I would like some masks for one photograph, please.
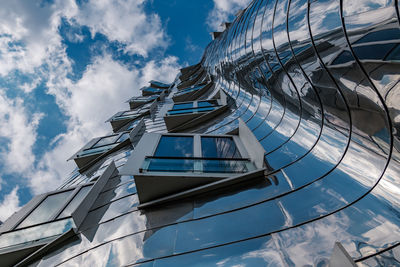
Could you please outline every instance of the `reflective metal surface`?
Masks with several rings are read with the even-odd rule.
[[[198,90],[210,77],[215,84],[210,91],[222,90],[226,95],[230,112],[190,131],[200,133],[225,134],[237,128],[239,119],[243,120],[266,151],[267,177],[258,181],[239,185],[140,212],[136,207],[138,203],[133,178],[128,176],[111,178],[100,195],[77,235],[78,241],[67,242],[63,248],[52,252],[36,262],[41,266],[57,265],[68,266],[74,265],[113,266],[129,265],[154,266],[324,266],[328,264],[335,241],[339,241],[354,260],[367,266],[399,266],[400,222],[400,53],[399,2],[393,0],[255,0],[225,31],[206,48],[201,64],[182,71],[180,86],[174,89],[176,95]],[[146,131],[166,131],[158,116],[146,119]],[[73,184],[85,176],[75,176],[66,185]],[[163,155],[174,156],[173,149],[166,149]],[[170,99],[160,103],[158,110],[166,103],[172,103]]]

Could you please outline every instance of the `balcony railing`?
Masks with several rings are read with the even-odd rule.
[[[256,169],[252,162],[248,159],[236,158],[199,158],[193,157],[189,158],[183,157],[157,157],[151,156],[145,158],[143,166],[140,170],[141,173],[148,172],[169,172],[202,173],[245,173]]]
[[[186,114],[196,113],[207,112],[212,111],[220,107],[221,106],[212,106],[208,107],[201,107],[182,109],[177,109],[169,110],[167,113],[167,115],[171,115]]]

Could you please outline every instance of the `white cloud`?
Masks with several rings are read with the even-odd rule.
[[[29,170],[34,163],[35,157],[32,151],[33,146],[35,143],[37,134],[36,130],[40,120],[44,115],[41,113],[29,114],[29,112],[25,109],[23,100],[21,98],[9,99],[4,93],[0,91],[0,125],[2,126],[0,129],[0,137],[8,143],[0,149],[0,155],[3,160],[2,167],[2,171],[8,173],[23,173]]]
[[[144,0],[130,1],[132,0],[89,0],[83,4],[78,13],[70,17],[80,24],[88,26],[91,30],[92,34],[99,33],[106,35],[109,40],[123,43],[127,45],[124,51],[134,54],[138,54],[146,57],[151,50],[157,47],[166,47],[168,44],[168,39],[162,27],[160,17],[156,14],[146,14],[144,11]]]
[[[95,59],[93,64],[88,67],[80,80],[75,83],[65,77],[49,83],[49,92],[55,96],[57,102],[64,112],[70,119],[66,122],[68,128],[67,132],[56,137],[56,147],[45,154],[36,170],[31,174],[31,187],[36,194],[47,191],[59,185],[74,166],[73,162],[68,163],[64,160],[74,153],[91,138],[103,135],[111,131],[110,125],[103,122],[118,111],[129,109],[128,104],[124,102],[132,96],[139,95],[139,88],[147,84],[149,80],[155,79],[164,82],[170,82],[175,78],[179,66],[176,57],[167,57],[160,61],[150,60],[143,68],[130,70],[127,66],[113,60],[110,55],[106,54]]]
[[[77,6],[75,0],[56,0],[52,5],[38,1],[13,0],[3,4],[0,13],[0,79],[16,79],[15,71],[31,78],[24,82],[16,81],[16,87],[26,94],[30,94],[40,82],[45,82],[48,88],[48,93],[54,96],[61,110],[69,119],[65,123],[68,132],[58,135],[53,141],[52,148],[47,150],[41,159],[35,157],[33,150],[37,137],[37,127],[44,114],[38,113],[30,114],[22,98],[8,98],[5,93],[6,88],[0,88],[0,142],[5,142],[0,153],[3,174],[16,173],[21,176],[21,183],[27,183],[34,195],[56,188],[73,167],[74,163],[65,160],[91,138],[105,133],[111,128],[103,122],[110,116],[120,110],[129,108],[124,101],[131,96],[139,93],[138,89],[152,79],[169,82],[174,79],[179,67],[176,57],[168,57],[162,60],[148,60],[142,68],[133,69],[114,60],[107,54],[95,58],[78,81],[69,80],[73,62],[68,58],[65,46],[59,33],[59,28],[62,17],[78,28],[83,25],[90,27],[92,35],[102,33],[111,41],[116,41],[123,44],[124,52],[146,57],[155,49],[164,50],[169,42],[158,15],[145,13],[143,4],[145,0],[132,1],[124,0],[91,0],[84,2],[82,7]],[[8,197],[3,204],[7,202],[7,207],[17,209],[18,205],[17,187]],[[70,41],[81,42],[84,37],[78,32],[66,36]]]
[[[229,19],[232,19],[232,16],[236,14],[240,9],[243,9],[247,7],[251,1],[249,0],[213,0],[214,2],[214,7],[208,15],[206,23],[207,23],[212,30],[219,30],[220,28],[221,23],[225,22],[229,22]]]
[[[17,185],[9,194],[5,196],[1,204],[0,205],[0,220],[4,222],[5,220],[20,208],[20,203],[18,195],[18,191],[19,187]]]

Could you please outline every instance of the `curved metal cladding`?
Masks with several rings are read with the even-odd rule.
[[[400,107],[400,31],[398,1],[390,0],[309,0],[256,0],[215,40],[207,47],[201,63],[206,72],[201,75],[213,78],[215,91],[222,90],[229,96],[232,112],[224,117],[196,128],[197,132],[224,134],[238,128],[239,118],[243,120],[264,148],[268,174],[264,180],[244,185],[238,185],[148,210],[139,210],[133,176],[116,176],[112,178],[78,230],[77,237],[47,252],[36,262],[37,266],[118,266],[122,265],[159,266],[327,266],[335,242],[339,241],[355,261],[370,266],[399,265],[400,233],[400,161],[399,153]],[[147,131],[166,131],[161,118],[154,120],[147,118]],[[132,149],[121,153],[141,153]]]
[[[318,264],[326,262],[334,240],[340,241],[354,259],[372,265],[395,260],[390,252],[400,241],[399,196],[400,175],[399,154],[400,107],[399,70],[400,48],[399,9],[397,1],[355,1],[259,0],[253,2],[220,37],[206,49],[204,65],[214,77],[217,85],[236,100],[236,110],[223,121],[206,130],[212,133],[223,133],[235,128],[238,118],[242,118],[266,150],[265,159],[270,172],[286,177],[289,186],[278,186],[276,191],[264,196],[261,204],[257,194],[246,200],[260,209],[260,213],[269,218],[259,226],[247,226],[252,229],[263,228],[265,234],[269,233],[272,241],[265,241],[264,252],[266,257],[289,265]],[[379,252],[386,251],[386,256],[380,256]]]

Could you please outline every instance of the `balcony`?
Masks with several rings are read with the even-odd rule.
[[[153,80],[152,80],[149,82],[151,87],[165,89],[167,89],[173,86],[173,84],[167,84]]]
[[[222,105],[220,100],[208,100],[204,101],[197,101],[191,102],[175,103],[172,109],[168,111],[164,119],[167,128],[169,132],[173,132],[180,131],[193,127],[218,115],[222,113],[228,109],[227,105]]]
[[[144,125],[144,120],[138,120],[140,121],[135,121],[131,129],[123,132],[105,136],[96,138],[93,139],[89,142],[69,159],[73,159],[79,169],[79,171],[83,171],[93,164],[98,161],[106,155],[116,150],[129,144],[133,139],[141,130]]]
[[[179,90],[178,92],[174,94],[173,98],[174,102],[194,101],[195,100],[205,93],[212,87],[213,83],[210,83],[206,84],[199,84]]]
[[[231,135],[213,135],[171,134],[145,133],[135,149],[142,153],[133,153],[124,167],[121,171],[121,175],[134,175],[139,200],[141,204],[148,203],[188,190],[201,186],[203,186],[234,177],[243,177],[252,173],[260,171],[263,167],[263,163],[257,161],[260,159],[253,158],[252,153],[256,152],[261,160],[264,154],[263,150],[248,152],[244,146],[239,136]]]
[[[167,89],[158,88],[147,86],[146,87],[142,87],[140,90],[142,91],[142,95],[144,96],[148,96],[160,94],[165,90]]]
[[[199,158],[191,157],[193,158],[177,157],[159,157],[149,156],[145,158],[143,166],[140,170],[141,173],[156,172],[170,172],[193,173],[244,173],[255,170],[254,164],[248,159],[236,159],[228,158],[224,159],[220,158]]]
[[[155,99],[153,102],[145,104],[144,106],[136,108],[137,109],[131,110],[118,112],[105,122],[110,122],[111,125],[114,132],[118,132],[119,130],[131,122],[147,115],[149,115],[156,109],[157,105],[157,101]]]
[[[131,111],[132,110],[133,110],[144,105],[148,103],[150,103],[159,98],[159,95],[153,95],[149,96],[142,96],[134,97],[130,98],[127,102],[129,103]]]

